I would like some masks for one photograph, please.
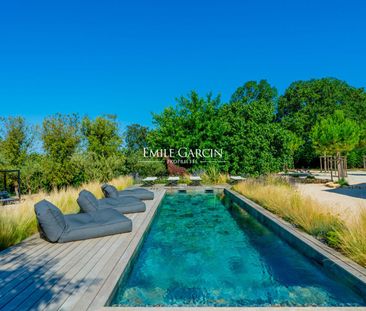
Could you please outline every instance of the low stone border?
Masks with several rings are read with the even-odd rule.
[[[240,194],[231,190],[224,189],[224,194],[255,218],[273,231],[288,243],[306,256],[316,261],[326,269],[346,281],[348,286],[352,287],[356,291],[362,296],[366,297],[366,269],[316,239],[308,234],[297,229],[287,222]]]

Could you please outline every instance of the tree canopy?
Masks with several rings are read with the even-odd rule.
[[[336,110],[333,115],[324,118],[320,118],[313,128],[310,135],[315,150],[320,154],[336,155],[344,152],[348,152],[352,150],[359,144],[361,132],[360,126],[354,121],[345,117],[344,111]]]
[[[298,166],[310,166],[316,164],[316,153],[313,147],[310,137],[310,133],[319,118],[333,114],[335,110],[344,110],[345,116],[360,123],[366,121],[366,94],[363,88],[356,88],[349,85],[345,82],[332,78],[324,78],[322,79],[316,79],[305,81],[298,81],[294,82],[288,87],[283,95],[279,98],[277,118],[281,123],[283,127],[291,131],[299,137],[304,143],[295,154],[295,161]]]
[[[80,118],[77,114],[58,114],[46,117],[41,127],[29,125],[23,117],[0,118],[0,168],[21,168],[27,191],[32,192],[42,189],[50,190],[71,185],[79,185],[90,180],[104,181],[119,175],[128,173],[145,176],[166,174],[166,167],[163,161],[146,162],[142,151],[145,146],[151,149],[214,149],[222,151],[222,158],[210,158],[195,162],[192,155],[188,154],[188,161],[183,164],[190,172],[207,171],[223,171],[232,174],[249,174],[256,175],[279,171],[290,166],[305,167],[318,165],[317,157],[318,153],[341,153],[348,156],[347,162],[352,166],[360,166],[366,153],[366,94],[363,88],[356,88],[334,78],[325,78],[305,81],[294,81],[280,97],[276,88],[264,80],[258,81],[249,81],[238,87],[227,102],[223,102],[220,96],[215,96],[211,93],[203,97],[195,91],[178,98],[175,105],[168,106],[160,113],[154,113],[151,128],[138,124],[130,124],[122,133],[116,116],[110,115]]]
[[[22,117],[9,117],[7,118],[1,118],[0,121],[1,125],[0,142],[0,147],[2,155],[3,161],[7,163],[10,167],[15,168],[21,167],[24,163],[26,159],[27,155],[30,151],[33,141],[35,137],[34,130],[31,126],[27,124],[25,119]]]
[[[83,117],[81,128],[81,132],[85,141],[88,152],[92,152],[102,157],[107,157],[111,156],[115,154],[120,150],[122,142],[122,138],[119,133],[119,127],[115,115],[108,115],[101,117],[96,117],[94,121],[88,117]]]

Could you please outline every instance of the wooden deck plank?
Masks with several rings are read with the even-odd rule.
[[[0,281],[1,286],[0,291],[0,298],[10,290],[18,284],[26,279],[44,266],[55,257],[70,247],[70,245],[52,245],[49,250],[43,253],[38,257],[34,258],[30,261],[25,262],[20,268],[15,268],[14,270],[10,270],[8,276]]]
[[[89,280],[88,287],[83,288],[83,290],[78,293],[78,297],[75,296],[69,297],[67,301],[62,305],[62,309],[67,310],[72,306],[78,310],[85,310],[89,305],[98,290],[108,276],[111,270],[111,267],[114,267],[121,256],[121,249],[123,249],[127,249],[127,248],[131,242],[137,231],[137,230],[132,232],[129,236],[124,239],[120,249],[116,249],[111,255],[110,257],[103,261],[103,263],[99,265],[99,267],[93,270],[93,274]],[[139,228],[145,217],[141,214],[137,214],[134,219],[134,224],[136,228]]]
[[[83,281],[86,274],[91,270],[101,257],[107,255],[108,250],[118,236],[109,236],[106,240],[102,239],[99,247],[96,247],[96,251],[90,252],[83,258],[81,262],[74,266],[75,270],[71,273],[67,272],[60,282],[57,282],[52,289],[53,293],[59,292],[57,296],[50,294],[49,300],[47,300],[47,305],[44,307],[50,310],[58,310],[59,302],[63,302],[72,292],[73,295],[79,286],[84,286]]]
[[[133,222],[133,232],[89,240],[59,244],[53,244],[40,239],[39,236],[34,236],[7,250],[0,252],[0,274],[5,277],[0,279],[0,283],[4,286],[0,287],[0,310],[56,310],[87,309],[90,303],[100,291],[102,287],[114,271],[117,265],[128,256],[124,255],[127,250],[135,246],[137,237],[144,232],[144,224],[150,221],[165,192],[161,190],[155,190],[155,199],[151,201],[145,201],[147,208],[146,213],[126,214]],[[121,275],[116,275],[117,281]]]
[[[48,280],[41,295],[37,292],[33,293],[32,297],[26,303],[21,305],[32,307],[30,309],[38,310],[42,309],[43,305],[47,305],[51,300],[58,296],[63,291],[63,287],[67,285],[73,275],[77,274],[82,268],[95,254],[111,237],[105,237],[91,240],[83,241],[83,244],[87,242],[89,243],[85,246],[84,246],[83,250],[76,255],[64,265],[59,269],[55,273],[56,277],[54,277]]]
[[[15,245],[0,251],[0,260],[4,259],[2,258],[7,258],[12,255],[17,255],[15,254],[23,253],[25,249],[41,243],[44,241],[40,239],[39,240],[39,235],[38,233],[33,235],[19,243]]]
[[[35,243],[30,246],[28,244],[25,244],[25,248],[23,252],[20,249],[18,253],[11,254],[1,259],[0,262],[1,268],[5,268],[7,269],[20,264],[23,265],[24,263],[25,257],[30,258],[35,256],[33,255],[37,255],[41,253],[39,252],[45,251],[48,247],[49,249],[49,243],[40,239],[43,243]],[[4,271],[0,272],[0,278],[1,276],[3,272]]]
[[[30,254],[31,253],[37,249],[37,247],[40,247],[45,245],[46,243],[47,242],[39,238],[39,234],[36,234],[23,241],[0,252],[0,263],[5,263],[8,261],[12,261],[18,257],[19,255],[24,254],[25,251]]]
[[[26,250],[23,254],[19,254],[15,260],[14,258],[14,263],[11,259],[7,259],[3,262],[0,262],[0,280],[4,279],[8,273],[9,270],[14,270],[18,268],[19,266],[23,266],[36,258],[38,258],[41,253],[42,255],[42,252],[47,252],[51,251],[52,247],[51,248],[49,243],[48,245],[44,244],[46,245],[42,245],[42,247],[37,249],[36,251],[28,253]]]
[[[59,247],[60,251],[56,257],[48,258],[48,262],[44,266],[40,267],[31,274],[28,275],[27,278],[21,280],[14,286],[12,290],[8,291],[6,295],[1,298],[0,307],[7,303],[6,308],[15,307],[23,301],[27,299],[30,295],[40,287],[44,285],[44,282],[48,282],[48,277],[61,266],[65,264],[75,253],[80,251],[80,247],[81,242],[76,242],[71,244],[66,248]],[[42,283],[39,283],[39,280],[42,280]],[[11,299],[13,301],[8,304]],[[8,285],[12,283],[6,284]]]
[[[71,297],[77,298],[85,290],[89,290],[89,285],[91,281],[97,272],[100,266],[103,266],[108,259],[115,250],[121,247],[129,234],[130,233],[126,233],[113,236],[111,240],[111,243],[107,249],[103,249],[99,251],[101,257],[97,260],[94,260],[94,264],[89,271],[85,269],[84,270],[85,275],[81,272],[72,279],[71,279],[69,284],[65,288],[66,291],[72,290],[74,282],[80,282],[84,285],[73,291],[73,296],[66,296],[62,299],[58,299],[48,306],[53,309],[57,309],[67,301]],[[131,220],[133,220],[135,216],[133,214],[132,218],[130,215]],[[69,311],[69,308],[64,309]]]
[[[108,276],[98,292],[94,296],[93,300],[89,300],[88,307],[84,309],[96,310],[103,306],[120,278],[122,273],[127,265],[129,260],[137,246],[145,231],[152,219],[159,205],[165,194],[165,190],[160,192],[156,193],[158,199],[154,201],[149,212],[149,216],[144,218],[144,222],[139,227],[134,239],[131,242],[131,246],[125,251],[120,253],[119,259],[117,263],[113,268],[109,270]],[[82,308],[79,310],[83,310],[82,303],[87,303],[87,299],[81,299],[79,306]]]
[[[113,253],[120,248],[123,248],[127,238],[118,237],[114,241],[110,248],[102,254],[98,261],[95,262],[95,264],[89,271],[85,271],[86,273],[82,279],[83,287],[78,288],[74,295],[65,297],[64,301],[58,301],[58,308],[62,307],[63,310],[69,310],[73,308],[73,306],[83,293],[88,290],[92,290],[91,286],[95,280],[99,278],[99,272],[106,264]]]

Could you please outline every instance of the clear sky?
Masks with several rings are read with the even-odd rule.
[[[8,0],[0,3],[0,115],[23,115],[33,122],[39,121],[45,116],[58,112],[66,113],[73,112],[91,116],[110,113],[117,114],[122,126],[131,123],[151,125],[151,112],[160,112],[164,107],[175,103],[175,98],[186,94],[193,88],[203,95],[210,91],[222,94],[222,99],[227,100],[235,89],[246,81],[266,79],[282,92],[292,81],[330,76],[344,80],[357,87],[366,86],[366,1],[312,0],[265,1],[251,0],[202,1],[198,0],[140,1],[68,1]]]

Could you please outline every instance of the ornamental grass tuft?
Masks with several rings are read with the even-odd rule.
[[[329,206],[323,204],[307,196],[303,195],[292,185],[285,179],[277,177],[270,176],[257,179],[249,179],[234,186],[234,190],[238,192],[297,227],[340,251],[347,256],[361,265],[366,267],[366,207],[360,207],[359,217],[356,217],[354,222],[346,222]]]

